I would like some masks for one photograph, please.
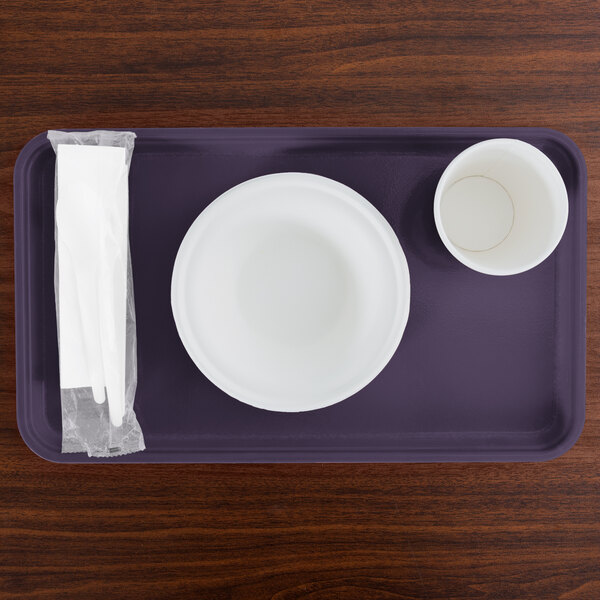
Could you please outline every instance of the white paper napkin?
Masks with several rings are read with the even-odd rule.
[[[121,425],[125,409],[125,350],[126,328],[128,226],[128,171],[125,148],[119,147],[57,144],[57,196],[56,215],[58,264],[60,379],[62,388],[92,387],[96,403],[104,402],[106,388],[111,422],[117,427]]]

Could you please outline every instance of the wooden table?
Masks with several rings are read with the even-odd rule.
[[[600,2],[554,0],[543,2],[405,2],[389,0],[351,2],[311,0],[203,2],[5,1],[0,5],[0,529],[0,599],[157,599],[162,598],[315,600],[551,598],[565,600],[600,598],[600,293]],[[212,465],[124,465],[62,466],[41,461],[23,444],[16,427],[15,402],[12,169],[19,150],[33,135],[49,128],[232,126],[274,125],[379,126],[550,126],[569,134],[583,150],[589,168],[589,241],[587,421],[579,443],[563,457],[544,464]]]

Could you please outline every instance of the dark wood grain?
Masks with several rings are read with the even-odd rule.
[[[600,40],[599,1],[466,2],[337,1],[305,0],[204,2],[2,1],[0,9],[0,599],[144,599],[183,598],[239,600],[544,599],[600,599]],[[550,126],[569,134],[583,150],[589,168],[589,240],[587,421],[579,443],[563,457],[544,464],[356,465],[112,465],[62,466],[42,461],[25,447],[16,428],[15,403],[12,168],[20,148],[35,134],[52,127],[268,126],[272,125],[507,126]]]

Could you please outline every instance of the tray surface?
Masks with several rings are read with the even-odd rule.
[[[135,410],[146,437],[146,452],[114,458],[109,462],[172,462],[497,461],[544,460],[562,454],[577,440],[584,421],[585,388],[586,169],[582,155],[570,139],[554,130],[522,128],[346,128],[277,128],[269,129],[139,129],[130,175],[130,237],[136,300],[138,345],[138,383]],[[399,238],[409,264],[412,292],[410,317],[400,347],[384,371],[362,391],[335,406],[308,413],[291,414],[266,412],[237,402],[216,388],[195,367],[178,338],[170,306],[171,271],[182,237],[202,209],[227,189],[249,178],[287,170],[314,173],[340,181],[366,197],[389,221]],[[538,267],[517,276],[493,277],[471,271],[448,254],[435,230],[432,205],[436,184],[447,163],[469,145],[493,137],[513,137],[534,144],[552,159],[566,182],[570,212],[566,232],[556,251]],[[61,454],[60,404],[53,278],[54,244],[53,198],[55,156],[43,133],[26,144],[15,166],[15,233],[17,412],[20,433],[30,448],[44,458],[59,462],[104,462],[81,454]]]

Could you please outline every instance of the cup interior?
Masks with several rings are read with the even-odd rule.
[[[564,183],[557,169],[547,156],[529,144],[515,139],[493,139],[472,146],[455,158],[443,174],[436,191],[434,209],[436,224],[443,241],[453,255],[469,267],[488,274],[505,275],[522,272],[539,264],[553,251],[563,234],[568,216],[568,197]]]

